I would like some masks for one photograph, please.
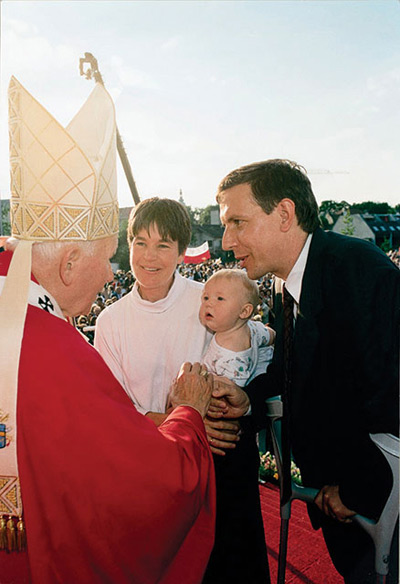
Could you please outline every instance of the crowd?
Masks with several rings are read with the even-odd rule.
[[[96,322],[98,316],[103,309],[112,304],[130,292],[135,281],[134,275],[129,271],[119,269],[115,272],[113,281],[106,284],[98,294],[96,300],[92,305],[90,312],[86,315],[81,315],[76,318],[76,325],[78,329],[86,335],[92,345],[94,340],[94,329]],[[207,260],[198,264],[187,264],[183,263],[179,265],[178,271],[183,277],[204,283],[217,271],[225,268],[230,269],[238,268],[238,262],[231,262],[223,263],[221,258]],[[273,321],[273,316],[271,312],[272,302],[272,289],[274,278],[273,274],[268,274],[256,280],[259,288],[260,301],[257,312],[253,317],[256,320],[261,320],[265,325]],[[394,264],[400,268],[400,250],[391,250],[387,254]]]
[[[391,250],[387,253],[388,257],[392,260],[395,265],[400,268],[400,248],[397,250]]]

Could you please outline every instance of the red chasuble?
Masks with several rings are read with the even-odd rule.
[[[32,581],[38,584],[122,583],[137,584],[200,584],[213,545],[215,512],[215,492],[213,464],[201,416],[191,407],[178,407],[159,428],[137,411],[98,353],[71,325],[39,308],[29,305],[20,360],[17,419],[18,460],[28,546],[28,557]],[[5,274],[11,253],[2,252],[0,256],[0,274]],[[15,575],[26,554],[12,553]],[[0,552],[0,583],[7,582],[7,574],[1,569],[5,552]]]

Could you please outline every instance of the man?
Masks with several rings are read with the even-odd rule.
[[[400,272],[378,247],[370,243],[321,230],[319,226],[318,208],[308,177],[297,164],[283,160],[270,160],[242,167],[228,174],[219,185],[217,198],[224,230],[223,249],[232,250],[250,278],[257,279],[269,272],[284,280],[286,288],[294,299],[294,331],[291,388],[289,399],[291,448],[305,485],[321,489],[309,513],[315,527],[321,526],[333,561],[347,583],[364,583],[373,581],[373,546],[369,536],[350,520],[356,511],[373,519],[379,517],[391,488],[391,472],[385,459],[369,437],[370,433],[386,432],[398,435]],[[224,410],[224,417],[236,417],[247,412],[250,400],[252,415],[242,421],[259,428],[266,425],[265,398],[282,392],[283,380],[282,309],[277,296],[277,341],[274,359],[266,375],[257,377],[246,389],[248,396],[239,390],[229,389]],[[223,390],[214,394],[222,398]]]
[[[0,404],[0,575],[1,583],[31,581],[41,584],[68,583],[200,583],[213,545],[215,515],[213,465],[203,422],[211,397],[212,381],[198,363],[184,364],[169,396],[174,410],[159,428],[136,411],[131,401],[95,349],[65,319],[88,312],[97,292],[113,277],[109,261],[117,246],[118,221],[115,176],[115,114],[110,96],[99,84],[66,130],[13,78],[10,85],[10,140],[12,191],[12,231],[17,241],[7,243],[14,251],[0,253],[0,325],[2,330]],[[24,523],[26,527],[27,553],[7,553],[24,547]]]

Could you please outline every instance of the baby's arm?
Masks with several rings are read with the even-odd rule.
[[[265,326],[269,333],[269,337],[268,346],[273,345],[275,341],[276,334],[275,330],[274,330],[270,327],[269,326]]]

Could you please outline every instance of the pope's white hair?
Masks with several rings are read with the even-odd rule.
[[[35,242],[34,247],[34,253],[36,258],[40,261],[50,261],[55,259],[63,251],[73,246],[75,247],[79,247],[86,256],[93,256],[96,252],[96,244],[98,240],[92,241],[68,241],[62,242],[58,241],[42,242]],[[6,249],[13,251],[19,243],[19,240],[13,237],[9,237],[5,242]]]

